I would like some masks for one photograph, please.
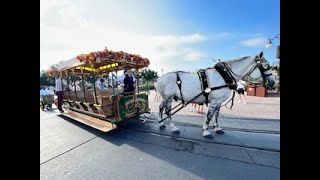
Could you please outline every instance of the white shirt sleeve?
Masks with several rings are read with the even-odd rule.
[[[136,78],[132,75],[134,83],[136,83]]]
[[[123,83],[125,76],[125,74],[121,75],[118,79],[118,82],[121,83]]]
[[[241,82],[245,87],[247,85],[246,81],[241,81]]]

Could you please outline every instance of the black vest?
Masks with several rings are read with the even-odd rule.
[[[129,74],[125,74],[124,83],[124,92],[134,92],[134,84],[133,77],[128,75]]]

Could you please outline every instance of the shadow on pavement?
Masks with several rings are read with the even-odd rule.
[[[166,138],[164,137],[152,136],[146,133],[139,133],[132,131],[128,131],[122,128],[134,126],[135,123],[129,123],[116,129],[106,133],[100,131],[76,121],[61,115],[58,116],[88,132],[93,134],[102,139],[117,146],[125,144],[135,148],[136,149],[153,157],[169,163],[177,168],[182,169],[199,177],[206,179],[211,179],[214,177],[218,179],[279,179],[280,169],[271,167],[256,165],[252,159],[244,149],[242,149],[212,144],[208,145],[201,142],[181,140],[175,137]],[[162,171],[159,169],[155,171]]]

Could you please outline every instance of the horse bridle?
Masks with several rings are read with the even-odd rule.
[[[267,61],[266,66],[265,68],[261,62],[261,59],[258,57],[257,56],[255,60],[256,64],[247,74],[249,74],[246,76],[249,76],[258,66],[262,79],[263,79],[263,83],[264,87],[268,87],[269,81],[267,78],[267,77],[272,75],[272,73],[268,74],[265,74],[266,71],[270,70],[270,66],[268,62]],[[255,79],[261,78],[259,77]]]
[[[265,67],[263,66],[261,62],[261,57],[260,59],[257,55],[255,60],[256,64],[257,65],[253,66],[244,76],[241,77],[246,77],[250,76],[257,67],[258,67],[261,74],[261,76],[263,80],[263,85],[264,87],[268,87],[269,82],[267,78],[267,77],[272,75],[272,73],[268,74],[265,74],[266,71],[270,70],[270,66],[267,62],[267,66]],[[242,76],[238,75],[232,71],[230,67],[226,64],[228,63],[223,62],[224,65],[226,69],[234,75],[240,77]],[[258,78],[254,78],[256,79],[260,78],[259,76]]]

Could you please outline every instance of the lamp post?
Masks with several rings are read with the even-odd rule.
[[[272,40],[276,39],[280,39],[280,34],[276,34],[273,38],[269,39],[269,41],[266,45],[266,48],[270,49],[270,47],[271,49],[273,45]],[[276,48],[276,57],[280,59],[280,43]]]
[[[277,66],[275,72],[276,78],[276,88],[279,92],[280,90],[280,67],[278,64],[278,68]],[[272,40],[276,39],[280,39],[280,34],[276,34],[272,39],[269,39],[269,41],[266,45],[266,48],[270,48],[268,49],[272,48],[273,45]],[[278,63],[280,60],[280,43],[276,48],[276,58],[278,58]]]

